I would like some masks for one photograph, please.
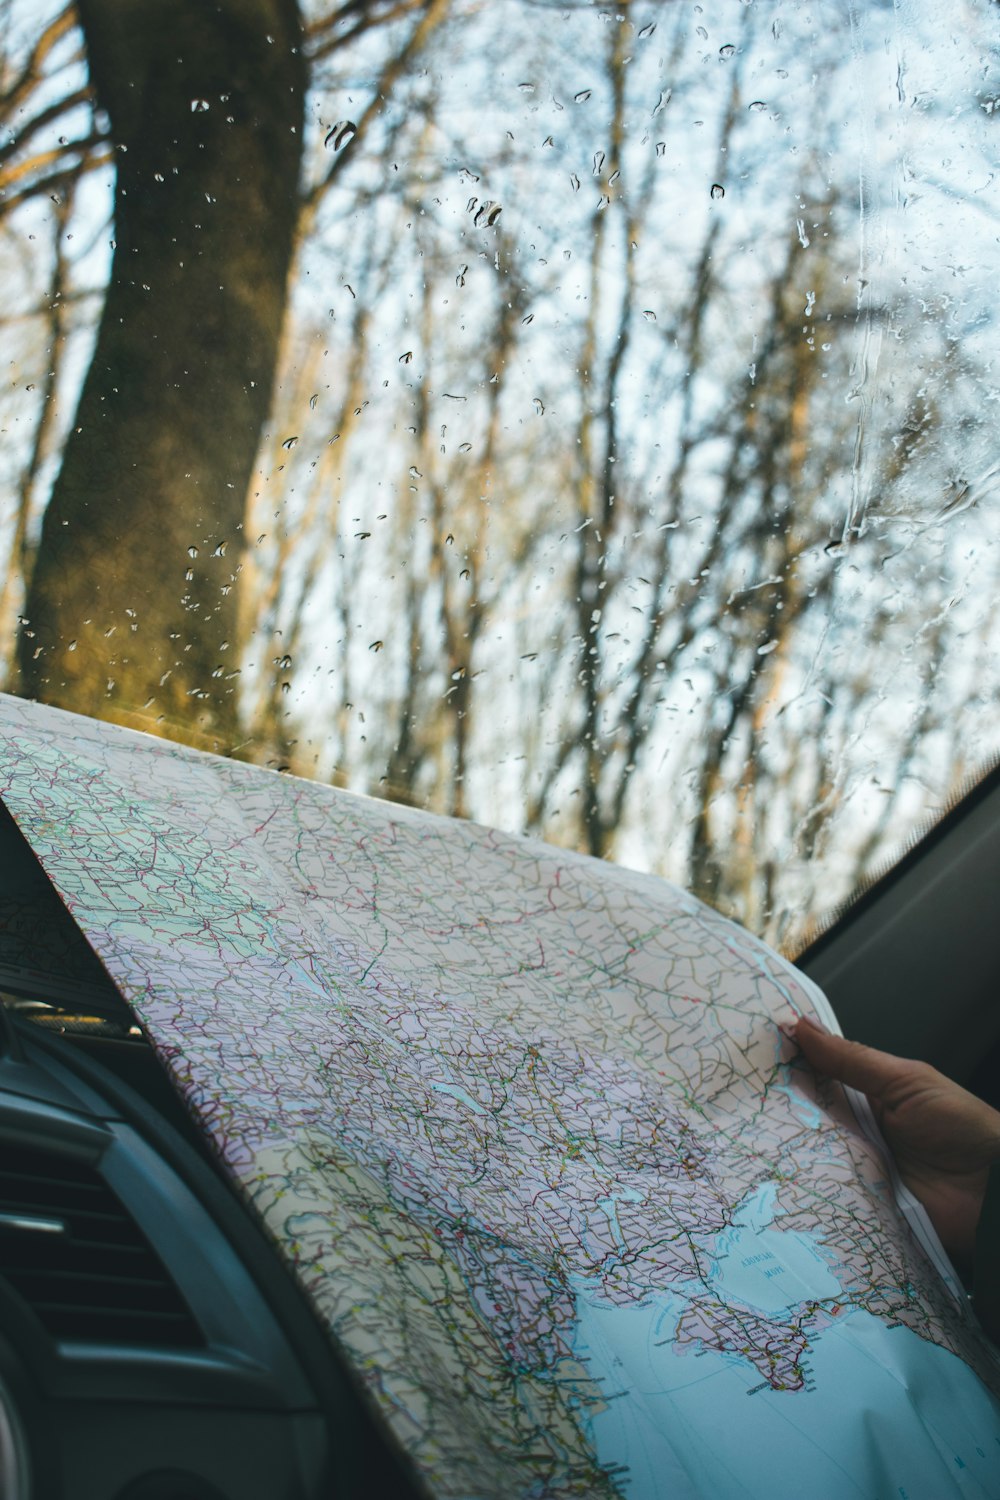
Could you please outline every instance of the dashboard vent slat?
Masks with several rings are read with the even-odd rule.
[[[198,1346],[204,1341],[190,1311],[151,1245],[124,1205],[94,1167],[47,1147],[2,1143],[0,1147],[0,1214],[9,1218],[0,1220],[0,1275],[29,1306],[50,1335],[57,1340],[179,1348]],[[61,1221],[66,1232],[45,1234],[12,1225],[18,1217]]]

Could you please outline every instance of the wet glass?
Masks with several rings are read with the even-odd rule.
[[[175,261],[202,255],[241,303],[171,379],[129,461],[162,506],[120,510],[86,560],[89,606],[36,632],[25,584],[55,542],[41,522],[64,463],[100,465],[121,449],[127,382],[111,377],[71,446],[109,275],[127,280],[142,323],[124,365],[141,384],[145,355],[177,322],[164,277],[128,271],[112,196],[124,170],[119,125],[88,93],[87,40],[68,12],[26,1],[4,6],[4,188],[0,240],[5,286],[3,597],[8,688],[371,793],[518,830],[674,878],[793,953],[814,922],[887,860],[998,751],[996,332],[998,60],[993,6],[741,4],[445,4],[302,10],[302,27],[269,32],[238,3],[255,67],[193,80],[187,97],[192,152],[137,167],[135,196],[196,180],[199,143],[222,153],[235,130],[294,137],[298,202],[268,202],[292,246],[280,346],[265,356],[263,269],[252,261],[255,204],[234,199],[235,166],[207,188]],[[300,118],[280,115],[297,83],[291,53],[307,64]],[[74,566],[86,550],[78,509],[70,525]]]

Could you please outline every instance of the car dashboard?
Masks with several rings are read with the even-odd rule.
[[[128,1017],[74,1015],[66,1008],[7,994],[0,1012],[0,1491],[7,1500],[309,1500],[315,1496],[409,1494],[412,1487],[279,1257],[200,1144],[147,1041]]]

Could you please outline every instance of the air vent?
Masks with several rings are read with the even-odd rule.
[[[48,1332],[57,1340],[179,1348],[203,1343],[192,1316],[160,1260],[125,1207],[94,1168],[70,1156],[45,1148],[0,1142],[0,1274],[29,1305]]]

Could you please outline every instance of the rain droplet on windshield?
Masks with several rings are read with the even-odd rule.
[[[297,435],[293,435],[283,440],[281,445],[284,450],[291,450],[298,443],[299,439]]]
[[[748,105],[748,109],[753,112],[761,112],[767,108],[765,101],[761,100],[754,100]]]
[[[198,556],[199,550],[197,546],[193,545],[190,545],[187,550],[189,557],[194,558]]]
[[[719,50],[719,56],[723,58],[730,58],[735,55],[736,49],[734,45],[730,44],[725,44]]]
[[[722,199],[725,194],[725,189],[720,183],[714,183],[712,186],[710,191],[712,199],[717,200]]]
[[[373,641],[375,642],[370,643],[369,650],[377,653],[384,647],[384,641],[380,640]]]
[[[357,126],[353,121],[345,119],[335,123],[327,134],[324,140],[324,146],[332,146],[332,150],[339,151],[353,139],[357,132]]]
[[[484,200],[474,214],[473,222],[476,227],[492,227],[498,219],[502,211],[502,205],[491,200]],[[470,203],[474,204],[476,200],[472,199]]]
[[[591,97],[592,89],[586,89],[579,92],[574,95],[574,102],[579,103],[584,103]]]

